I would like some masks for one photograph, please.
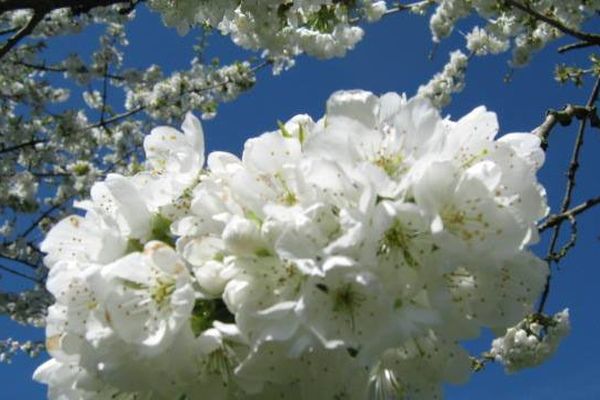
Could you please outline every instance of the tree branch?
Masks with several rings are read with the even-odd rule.
[[[580,120],[589,119],[591,127],[600,128],[600,119],[596,112],[596,108],[594,105],[588,106],[578,106],[569,104],[559,111],[553,110],[549,111],[543,123],[531,132],[541,139],[541,148],[546,152],[548,145],[548,138],[553,128],[559,123],[564,126],[570,125],[574,117]]]
[[[559,47],[557,51],[562,54],[573,50],[591,47],[596,45],[598,44],[588,42],[586,41],[581,41],[574,43],[570,44]]]
[[[128,6],[123,9],[127,13],[134,9],[137,4],[146,0],[0,0],[0,15],[7,12],[19,10],[32,10],[33,14],[29,22],[16,32],[15,35],[8,39],[0,49],[0,60],[24,38],[32,33],[35,28],[43,19],[47,15],[55,10],[63,8],[71,8],[75,14],[83,14],[88,12],[95,8],[108,6],[116,4],[123,4]],[[6,33],[11,32],[8,30],[3,32]]]
[[[600,203],[600,196],[592,198],[578,205],[567,210],[567,211],[549,216],[542,224],[538,225],[538,230],[542,232],[548,229],[557,225],[570,217],[573,217],[586,211],[587,210],[592,208]]]
[[[146,109],[148,107],[144,105],[141,105],[130,110],[113,116],[107,119],[99,121],[84,128],[85,129],[90,129],[103,127],[104,129],[108,125],[129,117],[138,113]],[[228,78],[221,82],[201,88],[193,90],[188,90],[180,94],[195,93],[201,93],[218,88],[232,82],[229,78]],[[270,61],[264,61],[250,68],[250,72],[255,72],[265,67],[271,63]]]
[[[18,27],[14,27],[12,28],[8,28],[1,31],[0,32],[0,36],[8,34],[17,32],[19,29]]]
[[[45,141],[43,140],[32,140],[27,142],[26,142],[16,145],[8,147],[1,147],[0,150],[0,154],[8,153],[14,151],[19,150],[23,148],[31,146],[32,147],[39,143],[43,143]]]
[[[36,9],[27,24],[25,25],[10,38],[8,39],[0,49],[0,59],[4,57],[12,48],[18,44],[18,42],[28,35],[32,33],[35,28],[44,17],[48,11],[44,9]]]
[[[562,23],[539,12],[528,5],[520,3],[519,1],[513,0],[504,0],[505,4],[512,6],[528,14],[536,19],[544,22],[560,31],[564,34],[569,35],[592,45],[600,45],[600,35],[596,34],[582,32],[568,27]]]
[[[52,206],[44,212],[23,231],[19,236],[20,237],[24,238],[32,232],[42,220],[50,215],[50,214],[64,205],[64,203],[59,203],[61,204],[56,204]]]
[[[557,221],[553,228],[550,244],[547,254],[546,259],[550,270],[553,262],[557,262],[567,254],[568,250],[574,246],[576,238],[576,221],[573,215]],[[583,118],[580,123],[571,158],[567,173],[567,182],[559,214],[563,214],[568,212],[572,198],[573,192],[576,182],[576,175],[579,168],[579,159],[584,140],[584,136],[587,118]],[[572,232],[571,237],[567,244],[558,252],[556,251],[561,225],[566,218],[571,222]],[[587,108],[592,108],[597,101],[600,90],[600,77],[598,77],[593,88],[586,105]],[[549,272],[544,289],[538,308],[538,314],[543,311],[550,289],[551,275]]]
[[[33,64],[23,61],[19,60],[12,63],[15,65],[21,66],[35,70],[44,72],[63,73],[67,72],[67,68],[54,66],[50,66],[45,64]],[[111,74],[106,74],[106,77],[116,81],[123,81],[125,78],[122,76]],[[78,72],[87,72],[90,71],[86,69]]]
[[[104,7],[116,4],[127,4],[138,3],[139,1],[135,2],[128,0],[0,0],[0,13],[4,13],[10,11],[21,10],[25,9],[38,10],[44,9],[50,12],[57,9],[66,8],[70,8],[79,13],[83,12],[87,12],[94,8],[100,7]]]
[[[0,264],[0,270],[7,272],[20,277],[26,279],[30,280],[36,283],[40,283],[41,282],[37,279],[26,274],[20,272],[4,265]]]

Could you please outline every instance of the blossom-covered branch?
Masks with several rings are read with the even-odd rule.
[[[600,34],[587,33],[571,28],[558,20],[550,17],[543,13],[538,11],[530,6],[528,2],[522,3],[518,0],[504,0],[505,3],[518,9],[530,15],[536,19],[554,27],[563,33],[571,36],[591,45],[600,46]]]

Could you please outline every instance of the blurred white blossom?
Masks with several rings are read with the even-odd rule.
[[[569,310],[565,309],[551,317],[540,315],[532,315],[507,330],[505,336],[493,340],[490,356],[504,365],[507,372],[514,372],[541,364],[553,355],[557,349],[561,341],[570,331]]]

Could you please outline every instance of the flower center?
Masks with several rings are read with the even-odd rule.
[[[387,155],[385,154],[379,153],[377,158],[372,161],[374,165],[379,167],[385,171],[388,176],[393,177],[397,175],[401,171],[401,167],[403,164],[403,159],[402,155],[398,154]]]
[[[152,288],[151,293],[151,298],[157,303],[159,307],[163,307],[170,297],[176,288],[175,282],[173,279],[165,278],[167,279],[159,278],[157,281],[157,285]]]
[[[469,215],[464,210],[458,209],[455,205],[450,205],[443,209],[440,215],[444,223],[444,226],[452,233],[462,238],[463,240],[468,241],[479,238],[480,240],[484,240],[485,236],[484,231],[478,227],[488,228],[489,224],[484,220],[482,212],[475,215]]]
[[[405,261],[410,267],[415,267],[419,264],[410,251],[413,239],[418,236],[416,231],[406,228],[399,220],[395,220],[389,229],[384,234],[380,242],[378,250],[378,255],[385,255],[396,249],[400,250]]]
[[[365,297],[353,289],[352,285],[349,283],[337,289],[333,294],[333,311],[347,314],[350,318],[352,329],[354,329],[354,315],[356,310],[365,299]]]
[[[223,343],[223,347],[221,347],[215,350],[208,355],[206,365],[206,370],[209,374],[213,374],[221,377],[224,383],[227,384],[230,380],[233,375],[233,363],[232,356],[231,352],[227,348],[225,343]]]

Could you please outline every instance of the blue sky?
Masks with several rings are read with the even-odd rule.
[[[317,118],[323,114],[325,102],[333,90],[361,88],[380,94],[390,91],[405,92],[410,95],[445,64],[448,52],[464,44],[460,32],[455,32],[452,38],[440,45],[433,60],[427,59],[432,47],[426,19],[417,16],[400,14],[368,27],[365,39],[343,59],[320,61],[301,57],[294,68],[276,77],[267,70],[260,71],[256,88],[233,102],[222,105],[216,118],[203,124],[208,150],[225,150],[240,153],[245,139],[276,128],[276,120],[285,120],[299,113],[307,113]],[[573,330],[553,359],[541,367],[513,375],[506,375],[499,366],[493,365],[475,376],[466,386],[448,388],[446,398],[452,400],[481,398],[518,400],[589,399],[600,398],[600,369],[596,358],[600,355],[600,320],[594,305],[598,303],[596,291],[600,276],[597,259],[600,230],[600,207],[580,218],[578,245],[553,273],[554,277],[547,311],[554,312],[570,307]],[[584,89],[558,85],[553,79],[553,69],[557,61],[585,63],[584,54],[557,55],[554,47],[539,54],[529,67],[515,71],[509,85],[502,80],[508,71],[507,56],[475,58],[469,68],[466,88],[444,112],[456,118],[481,104],[498,113],[502,133],[528,131],[542,122],[546,109],[562,107],[566,103],[585,103],[592,82],[588,80]],[[130,29],[131,48],[126,55],[131,65],[161,64],[166,70],[186,67],[192,54],[193,35],[182,38],[162,27],[155,15],[143,11]],[[551,207],[557,209],[564,189],[564,176],[576,127],[556,129],[552,135],[547,162],[539,177],[548,190]],[[19,356],[10,367],[0,363],[0,398],[40,399],[45,397],[45,388],[31,381],[31,373],[43,359],[31,360]],[[600,193],[599,167],[600,133],[588,129],[574,204]],[[216,34],[211,37],[207,57],[218,56],[224,61],[247,58],[249,54],[234,47],[228,40]],[[0,319],[0,337],[41,338],[44,332],[18,327],[5,319]],[[83,52],[95,39],[96,31],[92,30],[78,39],[62,39],[58,45]],[[4,278],[0,283],[1,290],[15,289],[21,282]],[[469,344],[472,349],[485,349],[490,345],[487,337]],[[547,239],[535,248],[538,254],[544,255]]]

